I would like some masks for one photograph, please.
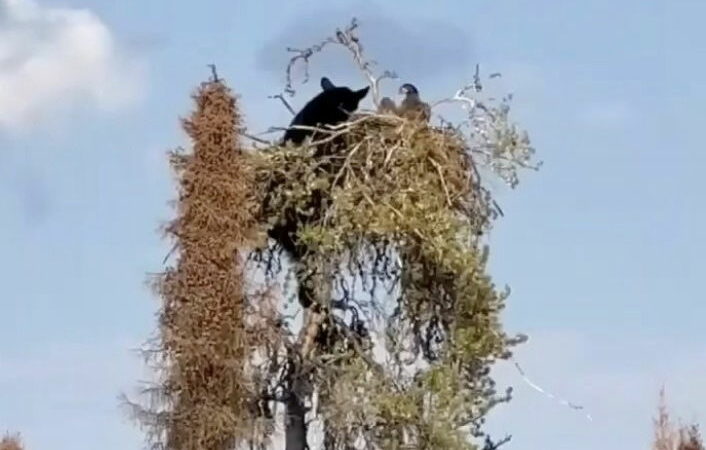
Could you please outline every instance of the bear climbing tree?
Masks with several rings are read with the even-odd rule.
[[[485,239],[500,211],[481,177],[496,174],[515,187],[518,168],[532,167],[533,150],[526,135],[510,122],[507,98],[497,103],[483,97],[482,80],[477,70],[472,83],[430,107],[462,105],[465,116],[460,123],[422,121],[357,108],[369,91],[376,109],[380,106],[381,81],[396,77],[392,72],[374,73],[374,65],[365,58],[355,22],[310,49],[296,51],[288,68],[284,96],[295,92],[291,66],[308,63],[319,52],[337,44],[347,50],[370,86],[357,91],[322,80],[321,99],[344,90],[354,104],[344,105],[345,120],[317,120],[313,139],[292,139],[297,145],[264,142],[242,128],[237,100],[218,77],[202,85],[195,98],[196,109],[184,126],[193,143],[192,151],[172,156],[180,188],[176,218],[167,230],[176,241],[177,263],[159,278],[158,291],[163,301],[158,338],[152,349],[160,376],[148,405],[133,405],[152,442],[173,449],[270,448],[281,425],[287,450],[372,448],[377,449],[493,449],[510,438],[495,442],[483,432],[484,417],[492,407],[510,399],[509,390],[499,392],[488,372],[494,361],[508,357],[520,338],[506,335],[498,319],[508,292],[497,290],[486,271],[488,252]],[[308,300],[299,308],[277,300],[298,296],[306,286]],[[245,138],[255,142],[250,150],[243,147]],[[289,242],[275,229],[284,226]],[[282,248],[289,246],[289,258],[282,258]],[[280,283],[283,274],[290,282]]]

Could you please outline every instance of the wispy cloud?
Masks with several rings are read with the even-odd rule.
[[[91,11],[83,9],[44,7],[31,0],[0,0],[0,127],[13,129],[26,127],[47,119],[70,107],[86,103],[107,111],[123,107],[135,101],[141,95],[144,66],[142,62],[121,52],[109,28]]]

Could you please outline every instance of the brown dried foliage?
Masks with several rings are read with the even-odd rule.
[[[178,177],[179,193],[176,218],[166,228],[167,235],[175,239],[179,257],[176,267],[170,268],[159,278],[156,287],[164,302],[160,315],[160,333],[157,351],[163,379],[157,391],[164,409],[143,417],[151,427],[151,438],[155,446],[178,450],[184,449],[225,450],[247,439],[254,426],[250,411],[255,396],[249,369],[253,351],[257,348],[259,332],[248,315],[249,304],[244,292],[243,263],[239,253],[257,240],[256,203],[253,199],[253,181],[239,139],[241,119],[234,96],[221,81],[203,83],[195,96],[196,110],[181,124],[193,143],[193,153],[179,151],[171,153],[171,163]]]
[[[21,439],[19,434],[14,434],[12,435],[8,433],[0,441],[0,450],[23,450],[24,448],[22,444]]]
[[[664,389],[660,390],[658,409],[658,415],[654,422],[654,439],[652,447],[653,450],[706,450],[697,425],[683,426],[676,428],[672,423],[667,409],[666,400]]]

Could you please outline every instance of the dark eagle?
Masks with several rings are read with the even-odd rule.
[[[413,85],[409,83],[404,83],[399,89],[399,94],[404,95],[403,99],[397,110],[398,115],[413,120],[420,120],[428,122],[431,116],[431,109],[429,105],[421,100],[418,89]]]

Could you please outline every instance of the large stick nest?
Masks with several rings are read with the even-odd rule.
[[[359,115],[351,122],[333,129],[313,143],[298,147],[273,146],[256,154],[257,178],[265,196],[264,220],[271,225],[287,222],[295,211],[298,219],[307,225],[300,231],[300,237],[307,247],[317,252],[339,252],[363,240],[401,243],[413,240],[426,240],[451,231],[465,231],[467,235],[479,235],[486,231],[497,212],[489,194],[480,184],[470,152],[462,135],[452,128],[442,129],[392,116],[374,115]],[[459,236],[450,235],[451,241]]]

